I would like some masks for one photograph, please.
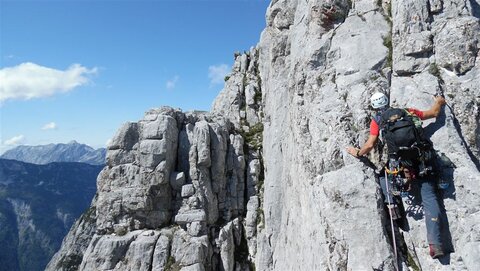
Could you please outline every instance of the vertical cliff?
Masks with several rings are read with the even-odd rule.
[[[364,144],[368,133],[368,124],[373,112],[368,109],[370,95],[378,90],[388,93],[393,105],[429,109],[434,93],[445,93],[449,104],[438,120],[424,124],[437,149],[445,153],[456,164],[451,191],[444,191],[443,199],[450,225],[450,231],[456,252],[443,261],[429,259],[424,219],[409,217],[411,230],[402,234],[409,251],[402,254],[404,270],[410,257],[409,267],[425,270],[475,270],[480,266],[479,217],[479,139],[480,66],[478,53],[479,43],[479,6],[477,1],[340,1],[280,1],[273,1],[267,13],[267,29],[263,32],[259,46],[265,118],[264,131],[265,190],[264,200],[265,228],[257,238],[263,242],[257,263],[258,269],[293,270],[393,270],[393,253],[385,226],[387,222],[373,170],[344,152],[344,146]],[[369,159],[380,166],[381,152],[377,150]]]
[[[222,91],[214,102],[211,112],[183,112],[170,108],[152,109],[139,122],[124,124],[107,150],[107,165],[98,177],[97,197],[90,210],[73,228],[49,266],[48,270],[394,270],[394,255],[390,237],[388,220],[376,175],[384,157],[378,148],[368,157],[370,162],[357,160],[345,152],[345,146],[362,144],[368,136],[368,125],[373,113],[368,107],[371,93],[382,91],[388,94],[393,105],[426,109],[431,106],[433,93],[444,93],[448,104],[436,120],[423,123],[436,149],[446,154],[457,167],[448,169],[452,182],[450,188],[440,194],[449,222],[449,228],[444,232],[451,237],[455,252],[439,260],[432,260],[429,256],[422,210],[414,206],[417,215],[408,217],[410,231],[401,233],[400,268],[404,270],[476,270],[480,265],[480,202],[480,111],[479,2],[472,0],[409,0],[405,1],[373,0],[273,0],[266,14],[267,25],[257,46],[248,52],[235,54],[235,63]]]

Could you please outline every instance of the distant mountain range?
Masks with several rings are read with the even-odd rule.
[[[11,160],[0,159],[0,270],[18,271],[29,270],[27,271],[43,270],[50,259],[59,248],[64,237],[73,223],[88,207],[96,192],[96,178],[103,166],[82,163],[52,163],[45,165],[38,165]]]
[[[95,165],[101,165],[105,164],[105,160],[106,148],[100,148],[96,150],[89,146],[84,144],[81,144],[75,141],[72,141],[67,144],[52,144],[36,146],[30,146],[22,145],[5,152],[0,158],[15,160],[36,164],[47,164],[53,162],[80,162]]]

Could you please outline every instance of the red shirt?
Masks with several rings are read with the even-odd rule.
[[[372,120],[370,124],[370,135],[377,136],[379,135],[379,130],[380,130],[377,122],[373,119]],[[420,110],[412,108],[407,108],[408,111],[413,114],[420,118],[422,120],[424,120],[424,112]]]

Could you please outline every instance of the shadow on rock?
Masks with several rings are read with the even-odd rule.
[[[474,0],[470,0],[470,1],[472,8],[472,15],[477,18],[480,18],[480,5]]]
[[[435,121],[427,125],[424,129],[424,136],[429,139],[430,139],[433,134],[446,124],[446,115],[443,109],[438,116],[439,117],[436,117]]]
[[[451,259],[450,254],[446,254],[446,255],[438,259],[441,264],[444,265],[450,265],[450,261]]]
[[[439,203],[441,211],[441,226],[440,231],[441,239],[443,242],[443,247],[445,254],[445,256],[439,259],[441,263],[445,265],[450,263],[450,258],[449,254],[454,252],[455,251],[453,246],[452,235],[451,235],[449,222],[444,203],[444,199],[439,199]]]

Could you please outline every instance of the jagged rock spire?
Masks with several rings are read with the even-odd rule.
[[[107,149],[107,165],[99,175],[97,183],[97,195],[88,214],[82,217],[67,237],[61,249],[48,266],[47,270],[110,270],[166,270],[180,268],[191,270],[207,270],[245,268],[254,262],[256,243],[255,239],[258,217],[261,169],[261,92],[258,73],[256,69],[258,52],[253,47],[250,52],[237,56],[230,80],[223,92],[225,100],[234,97],[240,106],[221,108],[220,104],[232,101],[222,101],[220,94],[219,109],[212,112],[182,112],[176,109],[165,107],[149,110],[141,121],[125,123],[117,132]],[[234,78],[240,78],[241,85],[236,85]],[[89,229],[84,234],[78,229]]]

